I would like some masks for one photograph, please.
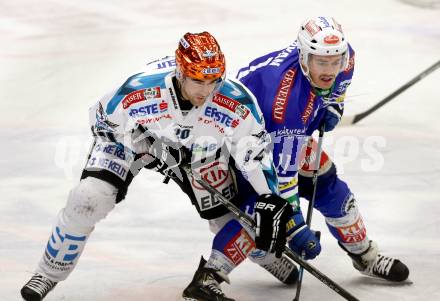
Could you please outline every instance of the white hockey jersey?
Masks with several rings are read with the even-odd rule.
[[[270,139],[265,130],[262,114],[253,95],[241,83],[227,79],[216,94],[208,98],[202,106],[194,107],[185,115],[181,112],[172,79],[175,75],[175,64],[174,57],[168,57],[148,64],[146,70],[130,77],[119,87],[108,94],[90,109],[91,126],[96,136],[108,138],[96,142],[85,169],[104,169],[125,180],[137,155],[146,151],[145,141],[137,141],[136,134],[140,128],[158,137],[162,137],[186,147],[192,154],[192,161],[197,161],[203,158],[212,156],[224,146],[228,151],[220,161],[198,170],[204,179],[226,196],[233,181],[227,170],[229,154],[234,159],[236,166],[250,183],[258,194],[269,193],[277,193],[277,182],[269,145]],[[220,205],[193,180],[190,181],[201,211]],[[205,201],[208,194],[209,200]]]

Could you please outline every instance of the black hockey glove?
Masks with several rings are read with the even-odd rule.
[[[158,138],[148,137],[150,145],[148,150],[148,154],[155,158],[144,166],[148,169],[153,169],[167,176],[172,178],[177,177],[181,178],[179,167],[190,163],[191,158],[191,154],[189,150],[185,147],[178,143],[163,138],[157,139]]]
[[[275,253],[276,257],[280,258],[285,248],[286,242],[286,224],[290,217],[292,216],[293,212],[292,206],[284,199],[274,194],[266,194],[259,196],[255,204],[255,217],[254,217],[256,224],[255,243],[257,248],[271,253]]]

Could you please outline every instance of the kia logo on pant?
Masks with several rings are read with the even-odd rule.
[[[216,188],[222,185],[229,178],[229,174],[227,165],[218,161],[213,163],[206,167],[200,169],[201,178],[213,187]],[[192,183],[193,187],[200,190],[205,190],[200,184],[196,182],[193,177]]]

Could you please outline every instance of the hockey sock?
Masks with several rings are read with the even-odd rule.
[[[205,266],[206,267],[215,269],[227,274],[228,274],[237,266],[246,259],[249,253],[255,249],[255,243],[252,238],[240,224],[240,223],[235,220],[230,220],[216,235],[213,242],[212,252],[209,259]]]

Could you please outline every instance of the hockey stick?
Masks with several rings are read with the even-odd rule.
[[[306,221],[307,226],[311,226],[312,215],[314,207],[317,187],[318,177],[318,173],[320,165],[322,149],[323,138],[325,129],[325,123],[319,128],[319,134],[317,151],[317,155],[316,159],[315,168],[313,172],[313,176],[312,180],[313,186],[312,198],[309,202],[308,207]],[[302,285],[304,269],[301,265],[299,272],[298,282],[295,296],[293,301],[299,301]],[[312,148],[309,157],[311,157],[313,149]],[[304,258],[304,254],[302,257]]]
[[[195,175],[192,170],[190,166],[184,166],[183,169],[187,174],[193,176],[195,181],[200,184],[203,188],[209,192],[221,203],[230,211],[232,212],[239,221],[254,230],[256,226],[254,220],[250,217],[241,211],[238,207],[233,204],[227,199],[218,191],[199,176]],[[297,263],[309,272],[319,280],[341,296],[347,300],[352,301],[360,301],[331,279],[314,267],[308,263],[290,249],[286,247],[285,253],[288,257]]]
[[[425,77],[440,67],[440,60],[434,64],[403,85],[399,88],[386,97],[380,101],[375,105],[369,109],[361,113],[351,116],[347,116],[342,118],[341,124],[342,126],[354,124],[358,122],[371,114],[378,109],[383,106],[387,103]]]

